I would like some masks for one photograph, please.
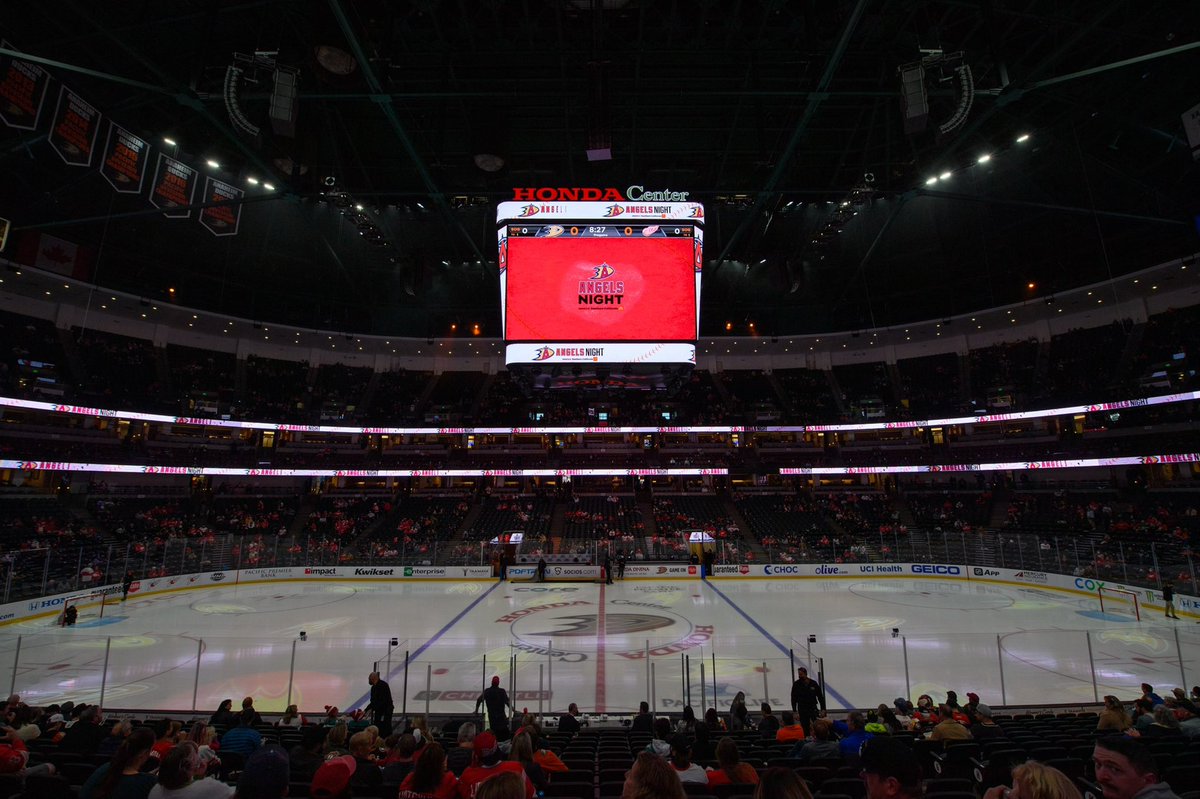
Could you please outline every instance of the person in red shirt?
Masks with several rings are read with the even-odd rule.
[[[748,764],[740,761],[740,755],[736,744],[731,737],[723,737],[719,742],[716,748],[718,768],[707,772],[707,785],[751,784],[755,785],[759,783],[759,778],[755,769]]]
[[[399,788],[398,799],[456,799],[458,778],[451,771],[447,770],[446,756],[442,747],[436,742],[430,742],[422,751],[416,762],[414,769],[405,778]]]
[[[524,782],[526,799],[533,799],[535,793],[533,785],[525,775],[524,767],[519,762],[503,760],[504,755],[499,749],[495,736],[488,731],[475,736],[472,765],[464,770],[457,783],[457,794],[462,799],[474,799],[480,784],[501,773],[508,772],[520,775]]]

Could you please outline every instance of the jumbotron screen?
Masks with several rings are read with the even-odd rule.
[[[696,203],[615,203],[561,202],[557,203],[502,203],[498,214],[502,316],[509,363],[589,361],[663,363],[693,361],[698,329],[704,210]]]

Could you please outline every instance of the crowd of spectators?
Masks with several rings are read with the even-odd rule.
[[[534,796],[677,799],[693,795],[790,799],[848,795],[868,799],[918,799],[923,796],[1000,798],[1020,791],[1024,799],[1080,799],[1082,791],[1104,799],[1176,799],[1200,788],[1195,758],[1200,739],[1200,686],[1158,694],[1146,683],[1137,697],[1106,696],[1100,710],[1023,714],[999,713],[974,693],[898,698],[872,708],[835,714],[825,711],[824,688],[801,668],[785,710],[764,702],[752,711],[741,691],[729,703],[670,715],[653,713],[645,701],[624,727],[592,727],[575,703],[551,726],[534,714],[514,711],[497,678],[478,700],[489,704],[488,729],[475,720],[449,719],[437,730],[423,714],[396,719],[389,686],[374,673],[368,711],[330,708],[306,718],[294,704],[277,718],[265,719],[247,696],[238,711],[227,698],[208,718],[111,719],[100,706],[69,701],[36,707],[11,694],[0,709],[0,783],[27,797],[91,799],[189,797],[280,799],[287,795],[339,799],[355,796],[450,799],[530,799]],[[880,781],[902,791],[881,791]]]

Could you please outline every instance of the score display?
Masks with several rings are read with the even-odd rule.
[[[564,362],[629,363],[693,363],[698,332],[703,233],[703,208],[697,203],[664,203],[660,204],[564,202],[548,204],[502,203],[497,213],[502,317],[508,363]]]

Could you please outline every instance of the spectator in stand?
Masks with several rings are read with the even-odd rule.
[[[1141,684],[1142,698],[1150,702],[1152,706],[1163,704],[1163,698],[1154,692],[1153,686],[1147,683]]]
[[[648,703],[644,701],[639,704],[639,712],[633,719],[630,728],[630,732],[653,732],[653,717],[650,712],[650,708]]]
[[[922,771],[918,760],[914,755],[911,747],[892,737],[879,737],[867,742],[863,748],[861,756],[862,778],[866,785],[867,799],[918,799],[922,794]]]
[[[985,740],[1005,737],[1003,731],[992,718],[992,712],[989,706],[981,705],[977,711],[978,722],[972,726],[971,731],[974,738],[978,740]]]
[[[692,745],[692,754],[695,759],[700,760],[713,760],[715,757],[715,745],[710,738],[710,731],[708,726],[705,722],[697,721],[694,732],[694,739]]]
[[[278,745],[269,744],[258,750],[247,759],[236,787],[235,799],[283,799],[287,794],[291,775],[288,756]]]
[[[475,799],[522,799],[526,783],[522,779],[520,775],[505,772],[497,775],[479,786]]]
[[[234,788],[216,779],[203,779],[204,768],[199,755],[199,748],[192,742],[186,741],[172,748],[164,757],[158,770],[158,784],[151,789],[147,799],[225,799],[233,795]]]
[[[696,727],[697,721],[694,711],[690,705],[684,707],[681,718],[676,724],[676,732],[692,735]]]
[[[760,781],[756,770],[748,764],[741,762],[739,750],[733,739],[729,737],[723,737],[718,743],[716,749],[717,768],[707,772],[707,785],[750,784],[756,784]]]
[[[730,712],[730,731],[734,732],[749,728],[749,712],[746,705],[744,692],[738,691],[731,703]]]
[[[6,733],[4,738],[0,738],[0,775],[12,775],[22,780],[31,776],[51,776],[55,774],[55,767],[48,763],[28,767],[29,752],[24,741],[10,728]]]
[[[779,718],[774,716],[771,707],[769,703],[765,702],[761,704],[761,717],[759,721],[758,728],[763,738],[775,738],[777,732],[781,727]]]
[[[796,722],[795,717],[792,711],[783,711],[781,723],[776,733],[775,738],[778,743],[794,743],[805,740],[805,731],[802,725]]]
[[[727,726],[724,721],[720,718],[715,708],[709,708],[705,713],[705,722],[708,726],[710,732],[714,733],[727,731]]]
[[[352,796],[351,785],[357,766],[355,759],[349,755],[341,755],[328,760],[319,767],[313,778],[310,789],[310,796],[316,799],[348,799]]]
[[[1082,799],[1081,793],[1068,776],[1055,768],[1031,760],[1014,768],[1011,774],[1012,788],[1002,785],[995,786],[984,793],[984,799],[1003,799],[1008,796],[1014,799]]]
[[[356,767],[352,776],[351,783],[354,788],[361,788],[366,793],[376,792],[383,784],[381,769],[371,758],[372,739],[369,733],[362,731],[351,736],[349,743],[350,753],[355,761]]]
[[[773,767],[764,771],[753,795],[754,799],[813,799],[806,784],[792,769],[784,767]]]
[[[507,772],[518,774],[525,784],[525,799],[532,799],[535,793],[533,785],[525,775],[525,771],[519,763],[504,760],[495,736],[488,731],[475,736],[473,764],[464,771],[459,780],[458,793],[464,799],[475,796],[481,784],[501,773]]]
[[[251,706],[241,713],[238,726],[225,733],[221,740],[221,753],[248,756],[261,747],[262,743],[261,734],[252,727],[256,714]]]
[[[41,727],[36,723],[40,714],[39,710],[24,703],[20,703],[17,707],[13,715],[12,727],[20,738],[27,743],[40,737],[42,732]]]
[[[473,749],[473,742],[476,736],[476,725],[471,722],[464,722],[458,729],[456,746],[447,753],[447,768],[457,777],[471,764]]]
[[[177,738],[182,726],[181,722],[163,719],[154,725],[156,740],[152,750],[161,762],[177,743]]]
[[[98,707],[94,705],[85,707],[80,715],[78,721],[65,731],[63,739],[59,743],[57,751],[88,755],[97,753],[99,747],[106,735],[101,726],[101,715]]]
[[[839,752],[848,765],[853,766],[858,765],[860,752],[866,741],[870,740],[875,736],[866,730],[866,721],[863,715],[857,712],[851,712],[847,718],[846,723],[849,731],[838,744]]]
[[[1093,761],[1096,781],[1102,789],[1104,799],[1179,799],[1168,785],[1158,780],[1158,770],[1148,748],[1134,739],[1122,736],[1110,736],[1096,740],[1093,752]]]
[[[324,747],[325,757],[349,755],[348,742],[349,735],[347,723],[343,722],[338,722],[333,727],[328,730],[325,740]],[[412,748],[415,752],[415,743]]]
[[[110,762],[99,767],[88,779],[80,790],[80,799],[146,799],[157,781],[154,775],[142,772],[142,767],[151,759],[154,734],[148,728],[142,727],[133,731],[117,751]]]
[[[513,738],[510,754],[510,760],[521,764],[527,778],[538,792],[544,792],[549,784],[549,779],[544,771],[534,758],[534,752],[530,734],[522,731]]]
[[[934,727],[929,739],[935,741],[954,740],[967,740],[972,738],[970,730],[955,718],[954,710],[946,704],[939,708],[941,721]]]
[[[653,727],[653,738],[649,744],[645,747],[645,751],[650,752],[665,757],[669,756],[670,752],[670,740],[672,733],[672,726],[669,719],[664,716],[654,720]]]
[[[1133,722],[1121,701],[1116,696],[1108,695],[1104,697],[1104,708],[1099,715],[1096,730],[1103,732],[1124,732],[1132,726]]]
[[[264,722],[253,706],[253,698],[247,695],[242,702],[242,713],[245,714],[247,710],[253,714],[251,723],[254,725],[260,725]]]
[[[807,740],[800,741],[793,749],[790,756],[806,763],[810,761],[840,757],[839,743],[834,736],[833,724],[827,719],[821,718],[813,721],[811,733]]]
[[[432,742],[427,745],[418,758],[412,772],[405,777],[399,788],[398,799],[457,799],[457,776],[446,768],[446,754],[438,743]]]
[[[227,729],[236,726],[238,722],[237,717],[232,711],[232,699],[226,699],[221,702],[217,710],[210,716],[209,723],[213,725],[220,725]]]
[[[95,754],[110,757],[114,754],[121,744],[129,735],[133,728],[131,720],[124,719],[117,722],[113,725],[109,735],[104,737],[101,741],[95,753]]]
[[[577,733],[580,729],[580,724],[578,720],[580,713],[576,703],[570,703],[567,713],[560,716],[558,727],[558,731],[562,733]]]
[[[681,782],[687,783],[707,784],[708,776],[704,768],[691,761],[691,747],[687,737],[681,734],[675,734],[670,741],[669,758],[672,766]],[[718,744],[718,752],[720,748]]]
[[[1171,708],[1164,704],[1154,708],[1153,715],[1153,722],[1141,731],[1142,738],[1172,738],[1177,739],[1182,737],[1179,722]]]
[[[397,737],[384,762],[383,773],[384,783],[390,785],[398,785],[414,769],[417,749],[417,742],[415,736],[409,732]]]
[[[279,721],[277,726],[284,727],[301,727],[305,725],[305,720],[303,716],[299,714],[297,705],[293,704],[287,707],[284,714]]]
[[[913,728],[918,730],[927,728],[937,724],[940,719],[937,708],[934,705],[931,697],[927,694],[922,694],[918,699],[916,707],[912,712],[913,724]]]
[[[1139,733],[1152,724],[1154,720],[1153,713],[1154,708],[1150,700],[1144,698],[1140,698],[1134,701],[1134,710],[1132,718],[1133,726]]]
[[[297,781],[310,781],[317,769],[324,761],[323,748],[328,729],[321,726],[311,726],[303,729],[301,741],[288,752],[288,759],[291,773]]]
[[[372,714],[372,723],[379,727],[381,734],[385,738],[392,733],[392,716],[394,712],[394,704],[389,684],[381,678],[379,672],[372,672],[369,676],[368,681],[370,688],[370,701],[366,710]]]
[[[650,753],[644,752],[638,755],[633,765],[627,772],[620,799],[685,799],[686,795],[681,781],[676,775],[674,769],[661,758]]]

